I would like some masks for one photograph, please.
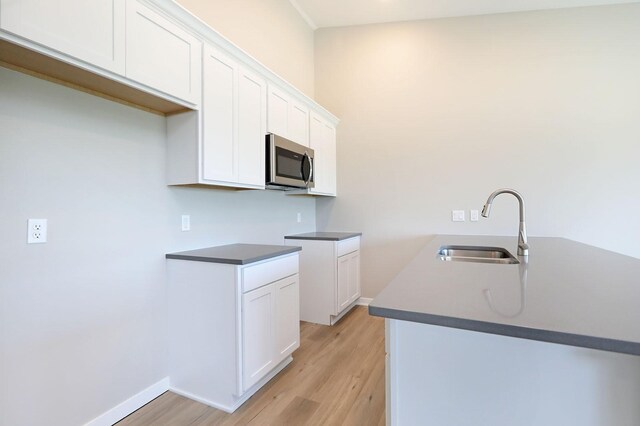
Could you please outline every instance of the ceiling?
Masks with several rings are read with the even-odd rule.
[[[358,25],[376,23],[440,18],[548,9],[640,2],[640,0],[289,0],[305,19],[313,29],[327,27]]]

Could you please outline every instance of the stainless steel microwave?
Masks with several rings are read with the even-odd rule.
[[[314,169],[313,165],[314,157],[314,150],[277,135],[271,133],[266,135],[266,187],[272,189],[279,189],[283,190],[299,188],[314,188]]]

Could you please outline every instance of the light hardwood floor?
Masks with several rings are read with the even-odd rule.
[[[160,425],[193,426],[216,425],[385,425],[384,322],[382,318],[369,316],[366,307],[357,307],[337,324],[331,327],[301,322],[301,346],[293,355],[293,362],[260,390],[232,415],[169,392],[162,395],[121,421],[117,426]]]

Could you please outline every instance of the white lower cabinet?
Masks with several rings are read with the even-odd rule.
[[[171,388],[174,392],[231,413],[291,361],[291,354],[300,346],[299,311],[299,257],[295,253],[244,266],[196,261],[171,259],[167,260],[169,291],[169,337],[170,341],[169,362]]]
[[[249,389],[272,370],[275,365],[288,357],[293,351],[299,347],[300,340],[299,317],[299,289],[298,276],[294,275],[243,294],[243,315],[242,319],[243,335],[243,385],[245,390]]]
[[[345,309],[360,296],[360,258],[359,250],[348,254],[338,257],[337,262],[337,300],[336,309],[333,315],[337,315]]]
[[[300,337],[299,308],[300,304],[299,295],[299,278],[297,275],[274,283],[276,306],[276,357],[283,359],[288,356],[300,346]]]
[[[242,314],[243,348],[242,354],[243,374],[243,388],[248,389],[256,383],[272,369],[276,360],[275,311],[275,290],[273,285],[268,285],[244,294],[242,300]]]
[[[337,241],[314,239],[285,238],[285,245],[302,247],[300,258],[300,320],[327,325],[333,325],[357,302],[361,295],[360,272],[360,236]]]

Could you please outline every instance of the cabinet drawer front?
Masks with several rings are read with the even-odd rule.
[[[360,237],[355,237],[349,239],[338,242],[337,249],[337,256],[339,257],[355,251],[360,249]]]
[[[299,257],[297,253],[290,255],[256,265],[245,267],[242,271],[242,291],[244,293],[281,279],[298,273],[299,267]]]

